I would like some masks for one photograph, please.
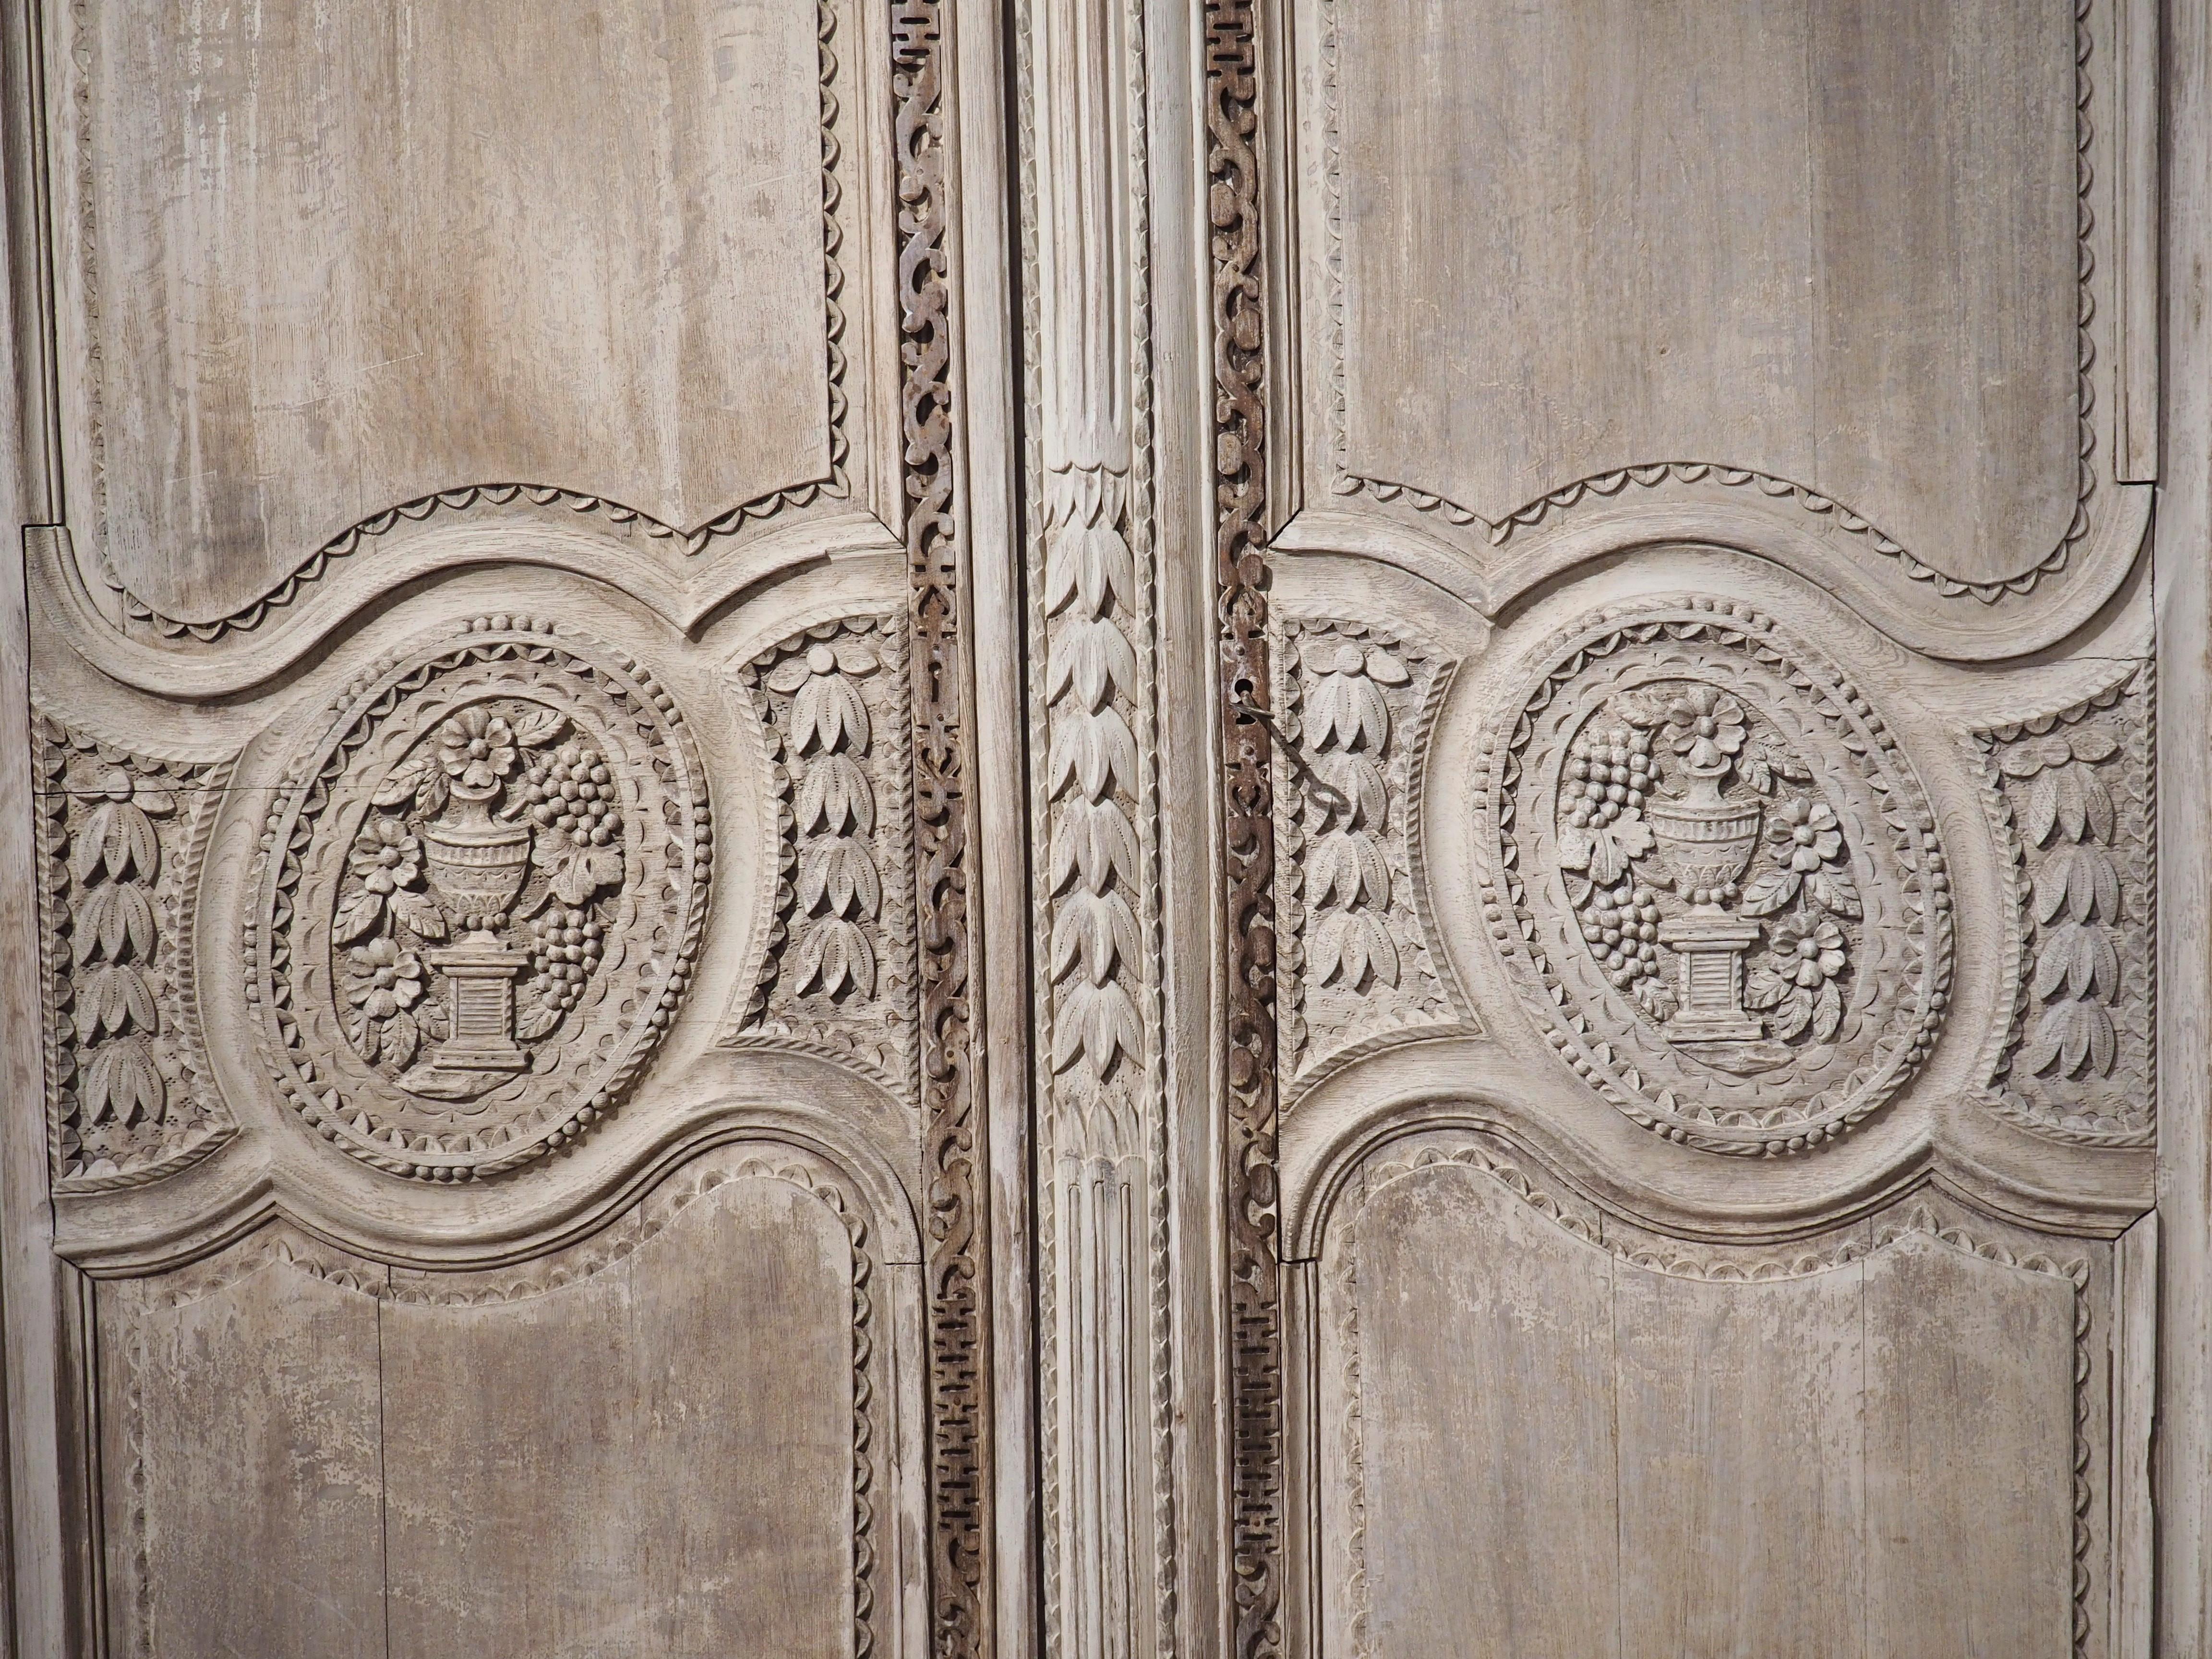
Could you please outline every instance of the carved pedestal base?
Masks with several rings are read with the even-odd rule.
[[[523,1070],[529,1058],[514,1039],[514,982],[525,963],[522,957],[489,933],[477,933],[454,948],[433,953],[429,962],[447,975],[451,988],[451,1037],[440,1046],[432,1061],[435,1069],[446,1072],[505,1072]]]
[[[1756,1041],[1765,1035],[1762,1021],[1743,1010],[1741,965],[1744,953],[1759,942],[1759,925],[1717,914],[1686,915],[1662,925],[1659,939],[1677,952],[1680,961],[1680,1009],[1664,1026],[1668,1037],[1676,1042]]]

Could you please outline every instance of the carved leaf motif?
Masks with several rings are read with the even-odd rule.
[[[1382,685],[1400,686],[1410,683],[1411,673],[1405,665],[1389,653],[1379,647],[1373,647],[1367,652],[1364,659],[1364,671],[1370,678]]]
[[[1093,891],[1103,890],[1110,877],[1133,888],[1137,885],[1140,854],[1135,830],[1123,811],[1113,802],[1091,803],[1079,801],[1070,805],[1054,830],[1051,851],[1050,877],[1053,892],[1063,890],[1072,876],[1079,875],[1085,886]]]
[[[823,756],[807,767],[793,809],[800,834],[872,834],[874,825],[874,799],[870,782],[855,761],[843,753]]]
[[[566,722],[563,715],[556,710],[538,705],[518,714],[510,722],[514,743],[524,747],[538,747],[552,741],[559,735]]]
[[[1335,794],[1336,800],[1325,799],[1316,793],[1311,796],[1319,812],[1322,828],[1334,827],[1340,817],[1348,826],[1387,832],[1389,817],[1389,793],[1379,765],[1362,753],[1317,757],[1315,771]]]
[[[846,837],[807,845],[801,855],[798,896],[802,908],[809,913],[826,908],[829,914],[859,920],[872,920],[880,909],[881,878],[872,858],[864,845]]]
[[[1318,753],[1334,748],[1380,750],[1387,741],[1390,725],[1388,702],[1382,690],[1361,674],[1330,673],[1321,676],[1307,700],[1306,725],[1313,746]]]
[[[414,760],[397,769],[378,785],[371,797],[372,805],[382,810],[399,807],[415,797],[422,782],[427,763],[426,757],[418,757]]]
[[[2118,873],[2109,856],[2095,846],[2061,847],[2035,873],[2033,880],[2034,908],[2038,921],[2048,923],[2064,912],[2078,921],[2116,921],[2119,919],[2120,891]]]
[[[1796,899],[1802,884],[1801,873],[1785,868],[1763,872],[1745,888],[1739,904],[1743,915],[1759,918],[1774,913]]]
[[[874,994],[876,964],[872,947],[861,929],[851,921],[832,916],[816,921],[801,937],[796,954],[794,994],[803,995],[816,988],[834,999],[851,990],[864,997]]]
[[[2076,1000],[2094,995],[2110,1001],[2118,993],[2121,967],[2107,929],[2099,926],[2069,921],[2051,929],[2037,962],[2033,989],[2039,997],[2048,999],[2063,991]]]
[[[2033,778],[2045,768],[2063,764],[2071,757],[2073,752],[2068,739],[2057,736],[2044,736],[2014,746],[2001,758],[2000,766],[2007,775],[2020,779]]]
[[[1317,839],[1309,860],[1307,875],[1307,902],[1317,909],[1334,904],[1388,906],[1393,880],[1382,849],[1375,837],[1363,831],[1337,832]]]
[[[1052,648],[1047,702],[1056,702],[1072,685],[1082,708],[1094,712],[1103,705],[1117,686],[1133,685],[1138,672],[1133,649],[1120,629],[1107,620],[1077,620],[1071,623]]]
[[[133,1027],[149,1036],[158,1032],[160,1021],[155,1000],[149,985],[136,967],[110,964],[96,969],[85,983],[80,1010],[80,1024],[95,1036],[104,1033],[118,1033]]]
[[[1089,800],[1098,802],[1118,786],[1127,787],[1133,781],[1138,765],[1133,735],[1119,711],[1109,707],[1084,718],[1062,723],[1053,733],[1049,766],[1052,789],[1056,795],[1073,779]]]
[[[384,1041],[384,1057],[391,1065],[404,1067],[412,1063],[420,1042],[420,1031],[416,1019],[405,1011],[400,1011],[385,1023]]]
[[[1814,1014],[1814,997],[1809,991],[1794,987],[1789,990],[1771,1017],[1772,1036],[1786,1042],[1802,1033],[1813,1021]]]
[[[1142,1052],[1141,1030],[1133,1002],[1118,981],[1096,985],[1079,976],[1060,989],[1054,1034],[1054,1070],[1061,1071],[1084,1058],[1101,1078],[1109,1073],[1121,1053],[1139,1057]]]
[[[1323,985],[1341,981],[1348,989],[1358,990],[1370,976],[1394,988],[1399,982],[1400,960],[1396,946],[1382,916],[1362,911],[1344,911],[1324,916],[1316,926],[1311,967],[1316,981]]]
[[[333,921],[332,939],[335,944],[343,945],[360,938],[379,924],[384,911],[383,897],[372,891],[363,890],[340,906]]]
[[[1848,874],[1838,868],[1810,872],[1805,878],[1806,890],[1812,902],[1838,915],[1854,920],[1862,917],[1863,908],[1856,886]]]
[[[72,861],[72,872],[79,883],[90,882],[104,867],[112,878],[121,880],[135,874],[148,881],[157,876],[161,853],[154,826],[144,811],[129,801],[113,800],[102,803],[91,815],[82,831]]]
[[[1072,599],[1079,597],[1085,610],[1095,616],[1103,611],[1109,598],[1129,596],[1134,587],[1133,558],[1123,536],[1109,526],[1070,525],[1063,527],[1053,538],[1047,556],[1047,610],[1055,615]]]
[[[2047,1008],[2022,1052],[2023,1063],[2030,1073],[2043,1073],[2056,1066],[2065,1077],[2079,1076],[2085,1067],[2094,1067],[2099,1075],[2110,1076],[2117,1053],[2116,1031],[2106,1009],[2094,1002],[2062,1001]]]
[[[1834,1037],[1840,1024],[1842,1007],[1838,988],[1832,980],[1823,984],[1814,1002],[1812,1018],[1812,1031],[1816,1041],[1826,1042]]]
[[[1624,816],[1608,824],[1595,826],[1590,832],[1592,850],[1589,867],[1593,880],[1609,886],[1627,875],[1632,860],[1647,854],[1655,844],[1655,836],[1650,826],[1638,816]]]
[[[2103,726],[2085,725],[2074,729],[2068,738],[2068,749],[2075,761],[2094,764],[2110,759],[2119,751],[2121,745],[2118,737]]]
[[[834,750],[845,743],[856,751],[866,751],[871,741],[871,727],[866,704],[856,685],[840,674],[812,675],[799,688],[793,701],[791,724],[793,745],[799,754]]]
[[[556,896],[570,908],[578,908],[586,903],[601,887],[617,885],[623,877],[622,854],[606,847],[580,849],[556,866],[549,885]]]
[[[2073,769],[2081,773],[2081,789],[2087,827],[2097,840],[2108,842],[2112,839],[2116,821],[2115,805],[2109,789],[2103,781],[2085,767]]]
[[[72,951],[78,964],[101,958],[113,963],[134,957],[143,960],[152,952],[157,936],[156,919],[149,898],[138,886],[130,884],[109,884],[94,890],[86,897],[72,921]]]
[[[1117,893],[1077,893],[1066,898],[1055,918],[1051,948],[1050,975],[1054,981],[1064,979],[1079,963],[1090,983],[1101,986],[1110,980],[1121,958],[1139,959],[1140,948],[1135,919],[1126,900]]]
[[[388,901],[395,915],[420,938],[441,941],[448,936],[448,925],[436,902],[428,895],[401,890],[393,893]]]
[[[1794,987],[1767,966],[1760,964],[1752,968],[1747,976],[1745,999],[1746,1006],[1756,1012],[1773,1007],[1790,994]]]
[[[85,1114],[94,1122],[116,1118],[126,1123],[161,1116],[166,1104],[166,1085],[150,1054],[140,1042],[134,1038],[103,1044],[93,1051],[85,1063],[83,1097]]]

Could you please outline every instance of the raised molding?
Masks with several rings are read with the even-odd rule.
[[[1297,7],[1297,56],[1267,77],[1297,163],[1279,188],[1286,272],[1297,274],[1300,314],[1280,322],[1274,397],[1281,429],[1300,434],[1304,495],[1274,542],[1283,551],[1352,550],[1403,562],[1495,617],[1553,575],[1615,550],[1674,536],[1742,545],[1832,587],[1879,626],[1917,649],[1966,660],[2009,657],[2047,647],[2087,623],[2134,567],[2149,519],[2146,447],[2155,430],[2146,375],[2156,335],[2142,276],[2156,235],[2155,157],[2156,20],[2136,0],[2084,0],[2073,12],[2073,163],[2063,169],[2070,189],[2074,420],[2080,453],[2068,456],[2071,520],[2023,570],[1960,574],[1953,552],[1884,532],[1881,512],[1759,460],[1760,441],[1740,451],[1707,437],[1647,453],[1609,453],[1605,469],[1555,478],[1528,500],[1470,507],[1431,481],[1353,464],[1347,449],[1346,330],[1348,285],[1346,171],[1359,144],[1388,139],[1404,117],[1387,108],[1346,109],[1341,65],[1345,30],[1372,9],[1342,0],[1308,0]],[[1544,329],[1548,313],[1522,307],[1495,322],[1490,347],[1457,334],[1450,307],[1419,323],[1435,332],[1431,361],[1451,362]],[[1527,426],[1565,449],[1589,422],[1531,406]],[[1694,323],[1682,338],[1653,321],[1651,373],[1661,374],[1671,346],[1703,362]],[[1729,155],[1715,162],[1741,189],[1755,183],[1794,196],[1796,183],[1749,179]],[[1709,133],[1693,123],[1677,149],[1683,168],[1692,170]],[[1516,150],[1497,165],[1545,176],[1546,156]],[[1601,52],[1573,30],[1548,34],[1559,54]],[[1476,199],[1500,212],[1509,187],[1480,195]],[[1571,200],[1581,174],[1551,180]],[[1632,376],[1644,362],[1632,352],[1616,366]],[[1761,370],[1748,378],[1784,401]],[[1442,96],[1432,82],[1414,97]],[[1466,451],[1486,447],[1469,432]]]

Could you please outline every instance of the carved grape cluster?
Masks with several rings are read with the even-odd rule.
[[[533,919],[530,955],[531,986],[542,1007],[556,1016],[567,1013],[580,999],[586,981],[603,957],[605,930],[587,909],[556,903]]]
[[[1650,732],[1618,722],[1594,722],[1574,739],[1562,789],[1562,808],[1568,823],[1579,830],[1608,825],[1641,807],[1651,784]]]
[[[1641,881],[1630,879],[1613,888],[1595,887],[1580,916],[1582,931],[1614,986],[1625,991],[1635,991],[1641,981],[1659,976],[1662,971],[1659,957],[1659,927],[1663,916],[1655,891]]]
[[[524,793],[532,821],[544,832],[564,835],[575,847],[605,846],[620,830],[616,786],[601,751],[589,743],[570,742],[552,753],[537,752],[526,772]]]

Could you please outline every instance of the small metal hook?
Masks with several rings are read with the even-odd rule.
[[[1253,720],[1268,732],[1277,750],[1304,786],[1310,798],[1330,812],[1349,817],[1353,805],[1351,798],[1316,773],[1266,708],[1253,702],[1240,687],[1232,706],[1237,715]]]

